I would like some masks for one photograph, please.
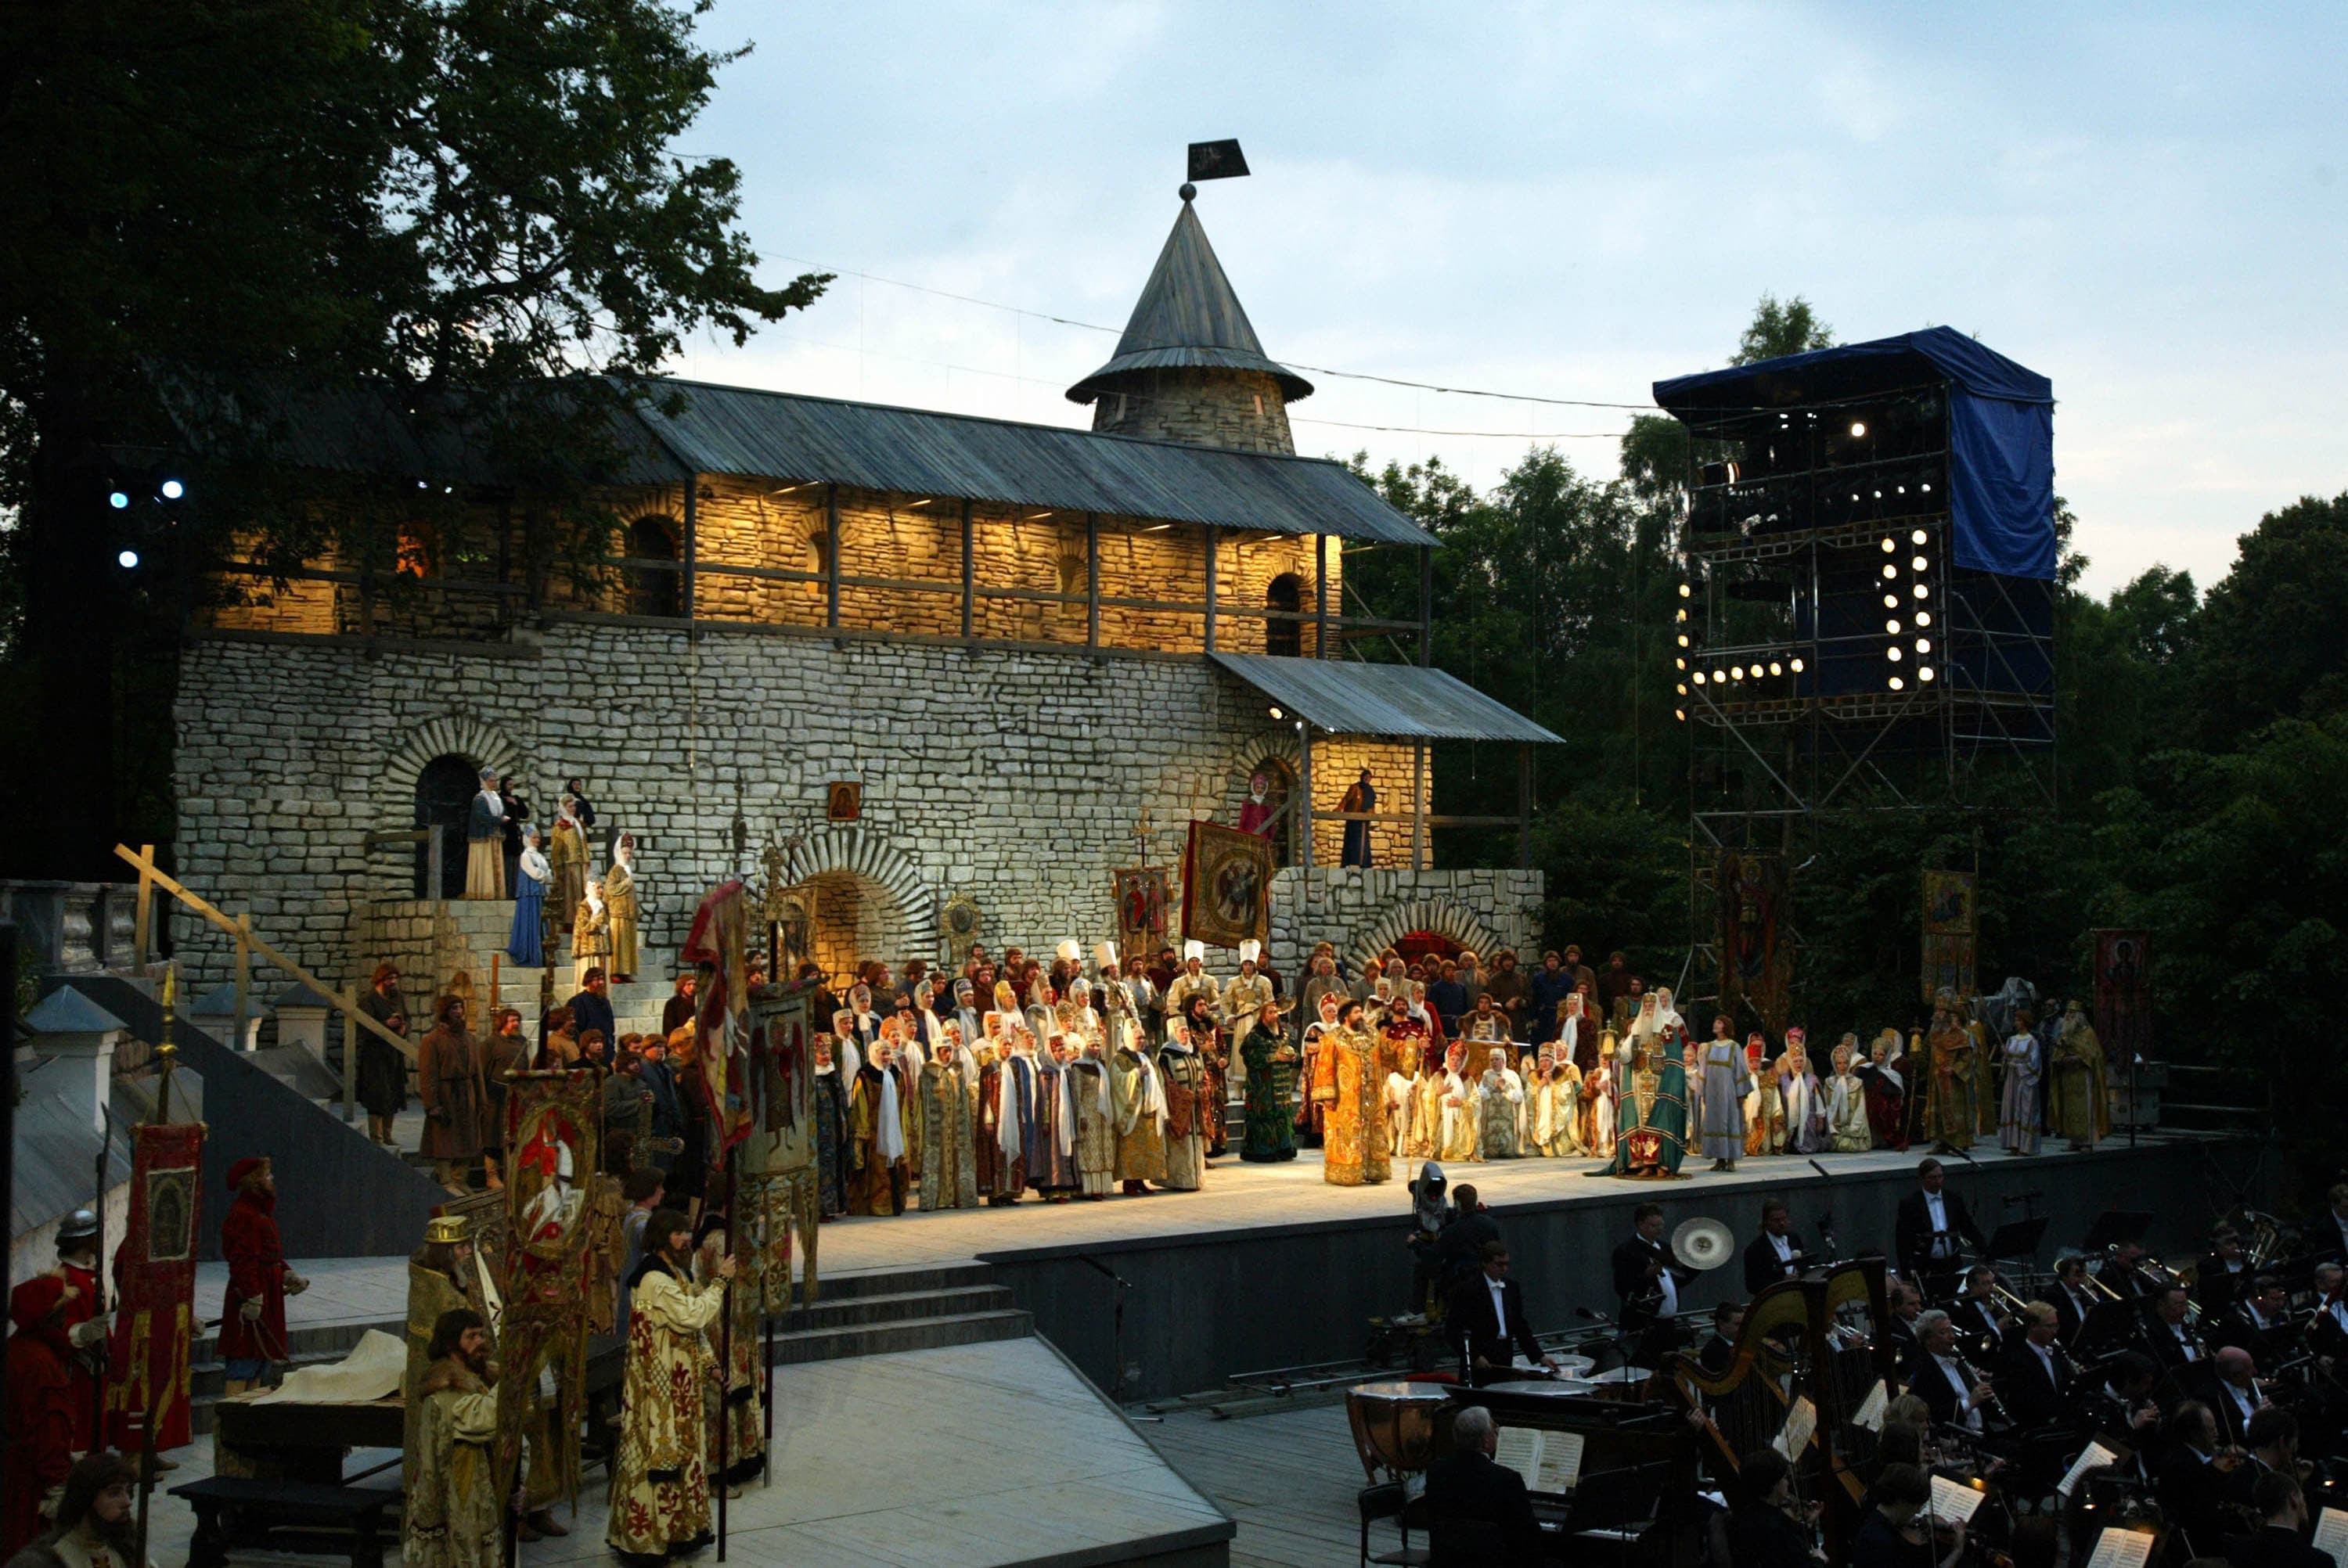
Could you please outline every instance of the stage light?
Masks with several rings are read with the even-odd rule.
[[[1881,540],[1881,548],[1884,553],[1889,554],[1894,553],[1897,548],[1895,539],[1888,536]]]
[[[1924,483],[1920,486],[1920,489],[1924,493],[1929,494],[1931,492],[1931,486],[1928,483]]]
[[[1694,673],[1693,678],[1695,684],[1699,686],[1706,684],[1708,679],[1704,671],[1698,671]]]
[[[1919,555],[1910,559],[1910,569],[1919,572],[1928,569],[1928,562],[1925,557]]]
[[[1912,591],[1913,597],[1920,600],[1929,598],[1930,589],[1928,584],[1921,581],[1914,584]]]
[[[1725,683],[1727,678],[1725,671],[1715,670],[1711,672],[1711,679],[1714,684]]]
[[[1686,716],[1684,709],[1675,708],[1674,712],[1675,720],[1684,723]]]
[[[1895,674],[1890,678],[1888,683],[1890,690],[1896,692],[1904,690],[1904,682],[1900,677]]]
[[[1799,658],[1795,658],[1790,662],[1790,670],[1797,674],[1803,672],[1805,666],[1804,661]]]
[[[1675,668],[1679,671],[1687,671],[1687,661],[1683,657],[1674,659]]]
[[[1932,668],[1928,666],[1919,667],[1918,677],[1921,682],[1931,682],[1934,678],[1934,671]]]
[[[1675,612],[1675,620],[1684,623],[1688,619],[1688,611],[1683,607]]]
[[[1920,609],[1915,612],[1914,619],[1915,623],[1919,628],[1929,627],[1931,623],[1931,617],[1929,611],[1925,610]]]
[[[118,566],[126,570],[134,569],[139,566],[140,558],[135,549],[126,548],[119,552],[117,559]]]
[[[1676,646],[1683,648],[1690,647],[1690,638],[1684,632],[1677,635],[1676,640]]]
[[[175,478],[166,478],[160,486],[160,494],[165,500],[176,500],[181,498],[184,494],[184,487],[180,481]]]
[[[1684,696],[1688,694],[1689,689],[1685,682],[1675,683],[1675,694]]]
[[[1678,587],[1679,596],[1684,599],[1692,596],[1692,585],[1683,581]]]
[[[1735,681],[1742,682],[1745,678],[1746,671],[1743,666],[1734,666],[1731,671],[1731,674]]]
[[[129,504],[129,497],[124,492],[118,489],[109,493],[108,501],[110,507],[118,510],[126,509]]]
[[[1897,578],[1897,568],[1895,563],[1886,562],[1882,569],[1882,574],[1885,579],[1889,579]]]
[[[1857,438],[1864,437],[1867,433],[1867,427],[1863,422],[1854,421],[1849,427],[1849,432],[1852,437]]]
[[[1931,651],[1931,644],[1930,639],[1924,638],[1918,638],[1914,643],[1915,651],[1921,655],[1929,654]]]
[[[1283,719],[1285,714],[1279,706],[1273,706],[1269,709],[1269,715],[1272,720],[1277,721]]]
[[[1888,610],[1897,610],[1900,602],[1896,595],[1887,592],[1883,597],[1883,606]]]
[[[1883,497],[1883,493],[1879,489],[1872,491],[1873,498],[1880,500]]]
[[[1781,664],[1776,661],[1772,661],[1769,666],[1769,672],[1772,677],[1782,675],[1783,671]]]
[[[1887,620],[1886,626],[1887,634],[1896,636],[1902,630],[1902,624],[1898,619]]]
[[[1911,542],[1920,547],[1926,543],[1927,538],[1926,532],[1921,528],[1917,528],[1911,534]]]
[[[1901,649],[1895,645],[1887,648],[1886,652],[1889,660],[1895,662],[1900,661],[1903,656]]]

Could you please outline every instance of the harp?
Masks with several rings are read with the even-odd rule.
[[[1895,1356],[1880,1327],[1889,1318],[1883,1261],[1875,1256],[1771,1284],[1753,1298],[1741,1325],[1727,1369],[1709,1375],[1693,1356],[1676,1354],[1665,1370],[1670,1385],[1687,1409],[1707,1414],[1707,1460],[1715,1479],[1734,1477],[1745,1455],[1801,1430],[1787,1421],[1804,1403],[1815,1419],[1814,1431],[1790,1457],[1804,1496],[1825,1500],[1828,1550],[1835,1557],[1859,1523],[1859,1504],[1875,1456],[1874,1434],[1853,1421],[1878,1380],[1891,1376]]]

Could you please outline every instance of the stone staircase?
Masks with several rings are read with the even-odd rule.
[[[821,1281],[817,1303],[793,1308],[777,1319],[774,1364],[778,1367],[1026,1337],[1034,1333],[1032,1314],[1014,1306],[1010,1289],[994,1283],[988,1265],[974,1263],[854,1275]],[[398,1310],[378,1321],[289,1328],[286,1370],[342,1360],[369,1327],[400,1337],[404,1331],[404,1301],[385,1305]],[[197,1435],[213,1429],[212,1409],[224,1390],[225,1366],[218,1355],[216,1331],[204,1330],[191,1348],[191,1426]]]
[[[674,990],[674,954],[644,948],[639,953],[639,979],[632,984],[611,986],[609,992],[620,1034],[654,1032],[659,1029],[663,1009]],[[489,955],[501,952],[510,936],[514,905],[511,900],[452,900],[445,906],[474,962],[472,978],[482,1006],[486,1008]],[[520,1009],[533,1038],[544,968],[514,967],[501,957],[499,967],[499,993],[503,1003]],[[559,1006],[577,989],[566,942],[546,955],[554,960],[553,999]]]

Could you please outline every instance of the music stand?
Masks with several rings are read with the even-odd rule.
[[[1989,1257],[1997,1261],[2024,1260],[2034,1264],[2036,1253],[2052,1219],[2044,1215],[2002,1224],[1991,1237],[1985,1250]]]
[[[2103,1252],[2123,1244],[2141,1245],[2156,1216],[2147,1212],[2111,1210],[2104,1213],[2092,1225],[2083,1245],[2082,1251],[2091,1254]]]

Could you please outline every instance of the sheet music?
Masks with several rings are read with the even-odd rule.
[[[1552,1430],[1542,1434],[1537,1468],[1538,1481],[1530,1484],[1530,1491],[1561,1494],[1571,1491],[1577,1484],[1586,1441],[1583,1433]]]
[[[2336,1508],[2326,1507],[2322,1510],[2313,1535],[2313,1544],[2316,1549],[2326,1553],[2336,1565],[2348,1568],[2348,1512]]]
[[[1853,1425],[1879,1433],[1884,1424],[1889,1404],[1888,1387],[1884,1380],[1879,1378],[1852,1418]]]
[[[1985,1497],[1985,1492],[1965,1484],[1937,1474],[1931,1477],[1931,1513],[1937,1520],[1954,1522],[1969,1522]]]
[[[1536,1490],[1544,1434],[1534,1429],[1501,1427],[1497,1431],[1497,1440],[1493,1457],[1495,1463],[1515,1471],[1522,1477],[1529,1490]]]
[[[2157,1537],[2155,1533],[2115,1527],[2103,1530],[2085,1568],[2141,1568],[2148,1561]]]
[[[1816,1407],[1807,1398],[1795,1399],[1788,1410],[1785,1422],[1772,1446],[1790,1461],[1797,1459],[1809,1443],[1817,1424]]]
[[[2056,1490],[2058,1494],[2067,1499],[2072,1493],[2078,1481],[2087,1470],[2116,1463],[2118,1456],[2097,1442],[2091,1441],[2077,1458],[2059,1482]]]

